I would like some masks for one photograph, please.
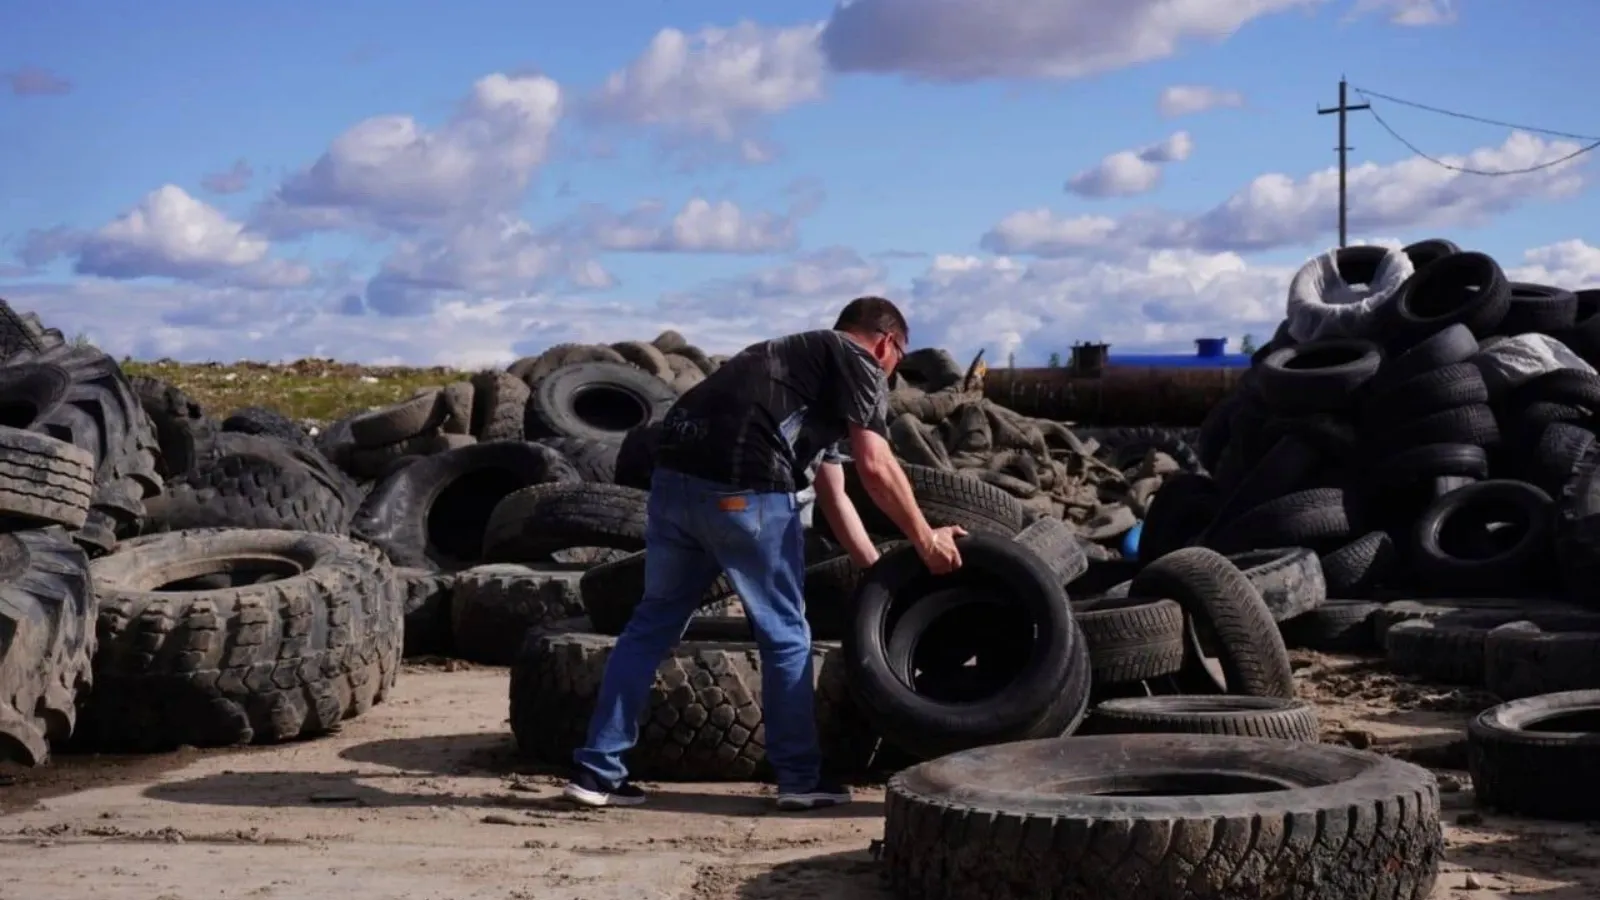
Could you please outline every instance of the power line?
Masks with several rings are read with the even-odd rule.
[[[1465,120],[1523,131],[1589,142],[1600,142],[1600,137],[1559,131],[1517,124],[1454,111],[1403,99],[1358,87],[1352,88],[1365,98],[1373,98],[1438,114]]]
[[[1402,136],[1374,109],[1368,103],[1368,110],[1375,121],[1393,138],[1417,156],[1429,162],[1448,170],[1466,174],[1495,177],[1521,175],[1548,169],[1600,148],[1600,139],[1590,138],[1581,138],[1592,142],[1558,159],[1519,169],[1507,170],[1484,170],[1461,166],[1446,162],[1431,155],[1418,148],[1415,144]],[[1363,96],[1379,96],[1356,89]]]

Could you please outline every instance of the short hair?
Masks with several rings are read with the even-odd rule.
[[[885,332],[897,335],[904,341],[909,341],[909,330],[906,318],[892,302],[882,297],[874,296],[863,296],[855,299],[845,306],[833,327],[836,330],[862,334]]]

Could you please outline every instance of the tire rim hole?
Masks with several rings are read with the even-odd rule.
[[[1452,516],[1441,525],[1438,537],[1438,548],[1451,558],[1472,561],[1484,561],[1498,558],[1512,551],[1528,536],[1532,525],[1523,511],[1508,506],[1495,508],[1485,505],[1479,513]]]
[[[1600,733],[1600,708],[1589,708],[1557,713],[1542,717],[1524,726],[1521,730],[1529,732],[1560,733]]]
[[[1039,793],[1044,794],[1110,797],[1188,797],[1271,793],[1296,789],[1296,785],[1261,775],[1215,771],[1152,771],[1071,779],[1049,782],[1039,787]]]
[[[1364,355],[1363,351],[1350,346],[1332,346],[1321,348],[1316,348],[1293,354],[1283,363],[1283,368],[1293,370],[1315,370],[1340,367],[1361,359]]]
[[[478,559],[483,549],[484,532],[495,506],[508,495],[526,486],[526,481],[510,471],[490,468],[470,472],[454,480],[440,492],[428,512],[425,526],[430,556],[444,556],[439,562],[469,564]]]
[[[586,424],[601,430],[621,433],[647,423],[650,418],[650,410],[647,404],[632,392],[610,386],[592,386],[576,392],[572,400],[573,413]]]
[[[38,415],[38,407],[33,403],[24,399],[12,398],[0,403],[0,426],[23,429],[33,424]]]

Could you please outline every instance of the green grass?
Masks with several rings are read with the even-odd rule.
[[[275,409],[293,418],[327,422],[354,412],[391,404],[412,396],[418,389],[439,386],[468,378],[472,373],[445,368],[368,367],[325,360],[304,360],[281,365],[256,363],[216,364],[186,364],[169,361],[147,362],[124,361],[121,366],[126,374],[158,377],[180,387],[209,414],[219,418],[240,407],[259,406]]]

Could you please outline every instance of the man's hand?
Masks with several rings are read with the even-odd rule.
[[[924,564],[934,575],[942,575],[950,573],[960,568],[963,562],[955,542],[955,537],[966,536],[967,532],[959,526],[948,526],[931,530],[928,541],[916,545],[916,551]]]

